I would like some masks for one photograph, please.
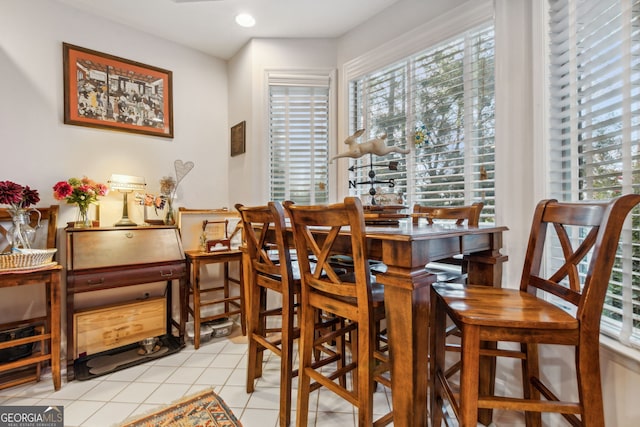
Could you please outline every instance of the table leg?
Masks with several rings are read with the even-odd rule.
[[[392,388],[393,418],[394,426],[427,426],[428,355],[429,335],[428,337],[430,283],[434,282],[436,276],[428,274],[424,268],[412,272],[406,269],[388,267],[387,272],[379,275],[377,280],[385,286],[385,304],[387,327],[389,338]]]
[[[74,363],[75,355],[75,344],[73,320],[75,293],[72,289],[69,289],[69,285],[67,283],[67,296],[66,311],[67,325],[66,344],[67,383],[75,379]]]
[[[180,344],[184,346],[186,339],[186,322],[188,319],[188,314],[187,307],[185,301],[188,303],[188,292],[189,280],[188,276],[183,276],[179,281],[179,336]],[[187,269],[187,275],[189,274]]]
[[[229,262],[227,261],[222,263],[223,265],[223,293],[225,301],[224,304],[224,312],[226,313],[230,312],[230,304],[229,299],[230,295],[229,282]]]

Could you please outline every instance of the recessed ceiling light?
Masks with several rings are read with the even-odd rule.
[[[254,26],[256,22],[254,18],[251,15],[244,13],[243,13],[236,15],[235,20],[237,24],[243,27],[252,27]]]

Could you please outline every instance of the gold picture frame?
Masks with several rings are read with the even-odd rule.
[[[167,70],[69,44],[63,42],[64,88],[64,123],[67,124],[173,138],[172,72]]]

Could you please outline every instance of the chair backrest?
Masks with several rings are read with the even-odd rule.
[[[238,213],[234,210],[230,210],[226,208],[206,209],[179,207],[177,215],[177,226],[180,232],[184,251],[199,249],[209,251],[206,243],[209,242],[210,245],[218,243],[223,246],[229,246],[234,249],[240,244],[241,224]]]
[[[246,251],[251,261],[251,273],[255,280],[261,281],[268,286],[276,290],[287,292],[287,289],[281,289],[293,283],[293,274],[291,262],[291,256],[286,236],[285,215],[282,205],[277,202],[270,202],[265,206],[247,207],[241,204],[236,204],[235,207],[240,214],[243,230],[243,245],[240,250]]]
[[[520,290],[540,295],[541,290],[562,299],[576,307],[576,317],[581,323],[581,329],[595,333],[599,332],[600,318],[624,221],[630,210],[640,202],[640,195],[629,194],[607,201],[595,201],[570,203],[553,200],[544,200],[539,203],[534,213],[521,281]],[[546,274],[542,268],[545,252],[559,245],[562,249],[553,251],[554,257],[562,257],[561,266],[557,268],[547,265]],[[548,241],[555,235],[556,241]]]
[[[317,299],[332,297],[336,300],[326,307],[330,311],[337,307],[342,307],[342,313],[351,311],[351,315],[344,316],[360,321],[372,321],[372,291],[369,265],[367,259],[364,215],[360,198],[346,197],[343,203],[328,205],[304,206],[285,203],[292,225],[303,287],[303,302],[315,294]],[[353,259],[353,272],[343,276],[331,265],[331,255],[337,252],[344,253],[344,228],[350,228],[350,248]],[[314,261],[313,268],[307,255],[311,255]],[[348,307],[358,306],[357,310]],[[373,331],[373,324],[369,330]]]
[[[416,203],[413,207],[413,212],[412,216],[414,224],[417,224],[420,218],[425,218],[429,224],[433,224],[435,220],[456,220],[455,225],[461,225],[466,221],[469,226],[478,226],[481,212],[484,205],[482,202],[477,202],[470,205],[460,206],[423,206]]]
[[[36,231],[36,242],[34,246],[43,249],[52,249],[57,247],[57,225],[59,209],[59,205],[52,205],[47,208],[36,207],[40,214],[40,227],[46,226],[46,234],[40,237],[37,229]],[[4,243],[1,253],[11,249],[6,241],[6,237],[8,230],[12,225],[12,218],[7,208],[0,208],[0,234],[4,239]],[[30,225],[35,229],[38,225],[38,216],[35,212],[30,215]]]

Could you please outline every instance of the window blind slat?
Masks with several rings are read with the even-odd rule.
[[[562,200],[607,199],[628,191],[639,192],[640,163],[637,157],[640,150],[637,128],[640,106],[637,98],[640,69],[638,60],[640,0],[549,0],[549,27],[550,55],[549,59],[550,93],[550,180],[551,196]],[[620,248],[615,255],[615,265],[603,310],[602,331],[626,344],[640,348],[640,320],[636,314],[640,312],[640,294],[636,288],[640,283],[640,246],[636,238],[640,233],[640,217],[636,211],[622,234]]]

